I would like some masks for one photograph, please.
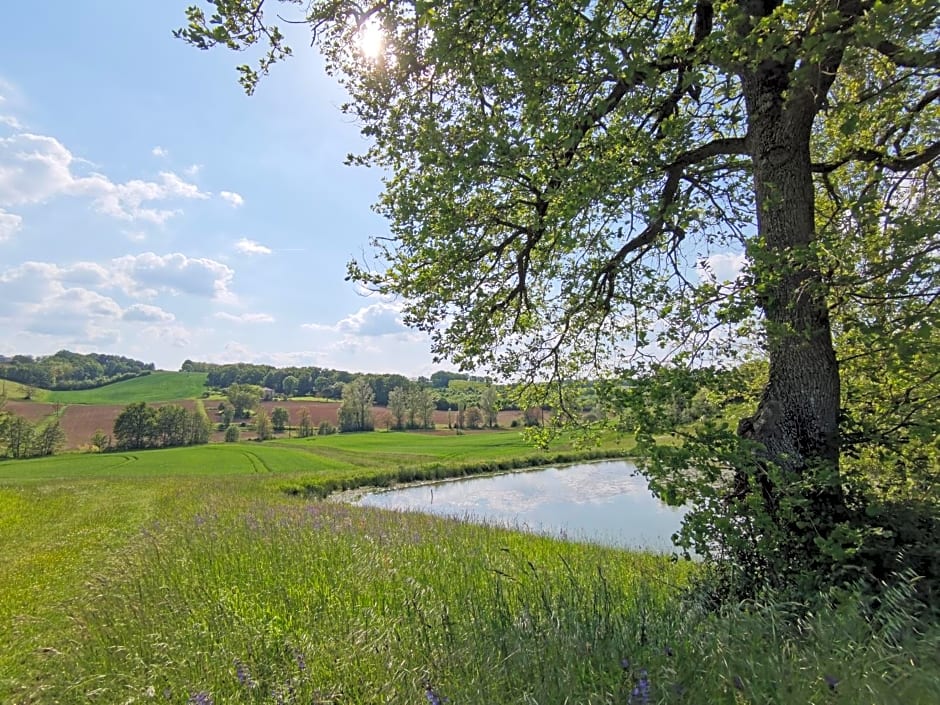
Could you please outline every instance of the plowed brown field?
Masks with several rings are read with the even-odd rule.
[[[62,414],[61,425],[66,435],[66,449],[75,449],[87,444],[96,431],[100,430],[107,435],[111,435],[115,420],[125,407],[125,405],[69,405]],[[182,400],[174,402],[169,402],[191,410],[196,409],[196,402],[192,400]],[[154,404],[153,406],[160,406],[163,404]]]

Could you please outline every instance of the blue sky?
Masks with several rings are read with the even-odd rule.
[[[363,295],[344,279],[346,261],[367,251],[368,237],[388,231],[384,221],[369,210],[381,187],[379,172],[342,165],[346,155],[366,147],[357,127],[338,110],[344,98],[300,29],[292,42],[297,56],[274,69],[250,99],[239,87],[234,66],[246,58],[223,50],[200,52],[171,37],[171,30],[183,24],[186,0],[84,0],[80,2],[12,3],[4,8],[4,37],[0,47],[0,327],[0,354],[48,354],[62,348],[123,354],[175,370],[184,359],[314,365],[350,370],[426,374],[447,365],[432,364],[427,338],[402,326],[395,303]]]

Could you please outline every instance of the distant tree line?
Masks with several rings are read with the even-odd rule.
[[[212,428],[211,422],[199,408],[191,411],[179,405],[169,404],[156,407],[150,406],[143,402],[129,404],[114,421],[113,436],[117,447],[121,449],[137,449],[194,445],[208,443]]]
[[[30,386],[54,390],[72,390],[93,388],[147,374],[155,369],[154,363],[147,363],[121,356],[95,353],[83,354],[62,350],[49,356],[16,355],[12,357],[0,359],[0,377]]]

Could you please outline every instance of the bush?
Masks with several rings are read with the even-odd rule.
[[[230,443],[238,442],[240,435],[239,427],[234,424],[230,424],[226,430],[224,438],[225,442]]]
[[[322,421],[318,428],[318,435],[331,435],[335,433],[337,429],[334,425],[327,421]]]

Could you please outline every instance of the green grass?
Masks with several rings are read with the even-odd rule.
[[[206,373],[186,372],[160,372],[92,389],[72,391],[43,391],[36,397],[36,401],[56,402],[72,404],[90,404],[105,405],[128,404],[141,401],[151,403],[200,398],[205,390]]]
[[[897,589],[877,608],[848,594],[810,611],[768,601],[709,613],[683,598],[681,590],[698,568],[665,558],[577,544],[428,516],[387,512],[289,496],[280,490],[292,483],[359,482],[393,471],[518,462],[533,452],[512,432],[458,436],[393,433],[360,434],[260,444],[246,443],[134,453],[66,456],[0,464],[0,702],[20,705],[165,702],[182,705],[202,693],[216,703],[424,703],[427,684],[455,705],[506,703],[627,704],[646,670],[652,703],[933,704],[940,689],[940,627],[912,615],[910,595]]]

